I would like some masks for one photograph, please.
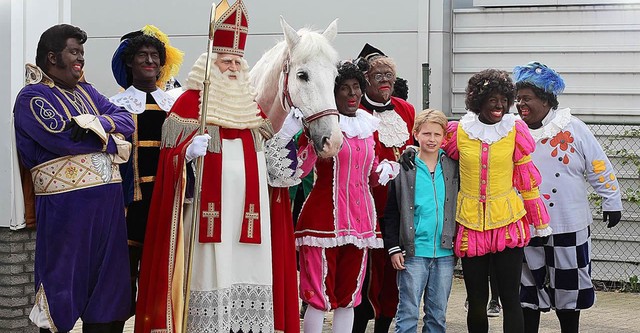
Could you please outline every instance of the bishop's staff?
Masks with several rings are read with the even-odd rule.
[[[196,239],[196,228],[199,224],[204,159],[205,156],[201,156],[196,159],[196,175],[193,195],[192,216],[189,240],[189,250],[187,255],[186,278],[182,324],[182,332],[186,333],[188,317],[192,269],[194,247]],[[209,32],[203,86],[203,96],[200,107],[200,125],[198,135],[204,135],[206,126],[206,117],[208,109],[210,78],[210,70],[212,59],[215,25],[217,18],[227,9],[219,5],[224,4],[228,5],[226,1],[222,1],[217,6],[213,3],[211,9],[209,23]]]

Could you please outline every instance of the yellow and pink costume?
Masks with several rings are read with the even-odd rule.
[[[534,236],[545,236],[552,233],[548,225],[549,216],[539,194],[538,185],[541,181],[540,173],[531,160],[530,154],[534,151],[535,143],[531,136],[525,123],[510,114],[506,114],[500,122],[491,125],[480,122],[476,113],[469,112],[458,122],[450,122],[444,149],[451,158],[459,160],[460,174],[460,188],[457,199],[457,234],[454,246],[454,253],[459,257],[470,257],[499,252],[506,248],[525,247],[532,236],[530,226],[534,226]]]

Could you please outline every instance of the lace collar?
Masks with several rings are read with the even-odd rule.
[[[361,139],[369,137],[377,130],[380,120],[374,117],[367,112],[361,109],[358,109],[354,117],[339,115],[339,124],[342,132],[344,132],[346,136],[350,138],[357,137]]]
[[[546,117],[542,121],[543,126],[537,129],[529,129],[530,133],[536,142],[546,138],[551,138],[553,137],[568,125],[571,119],[571,114],[569,108],[566,108],[558,110],[550,110]]]
[[[502,120],[494,124],[485,124],[480,121],[477,114],[470,111],[460,119],[460,125],[471,139],[477,139],[485,143],[490,144],[498,141],[508,135],[515,125],[516,116],[508,113],[503,116]]]
[[[114,96],[109,99],[112,103],[124,108],[131,113],[136,114],[142,114],[146,109],[146,100],[147,102],[146,92],[139,90],[133,86],[131,86],[124,91]],[[175,101],[175,98],[158,88],[154,91],[150,93],[159,107],[164,111],[169,112]]]

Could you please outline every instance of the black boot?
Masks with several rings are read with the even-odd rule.
[[[139,277],[139,266],[141,259],[142,252],[142,248],[134,246],[129,246],[130,273],[131,285],[131,303],[130,316],[134,316],[136,307],[137,285]]]
[[[394,318],[390,317],[385,317],[381,315],[375,320],[374,333],[385,333],[389,332],[389,328]]]
[[[111,333],[112,322],[108,323],[83,323],[82,326],[82,332],[85,333]]]
[[[111,333],[123,333],[124,328],[125,324],[125,321],[115,321],[111,323]]]
[[[39,333],[51,333],[51,331],[49,329],[39,328]],[[66,332],[58,332],[61,333],[68,333],[68,331]]]

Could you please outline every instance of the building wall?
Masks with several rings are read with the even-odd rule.
[[[255,0],[245,0],[249,17],[249,32],[245,56],[250,65],[255,63],[262,54],[283,37],[279,20],[281,14],[295,30],[306,25],[318,30],[324,30],[334,19],[338,18],[338,35],[334,43],[342,59],[356,58],[366,41],[395,59],[398,64],[398,74],[410,81],[410,101],[415,103],[421,99],[419,95],[421,78],[418,64],[426,60],[426,50],[418,51],[426,42],[418,38],[418,25],[427,15],[428,8],[423,5],[429,1],[417,0],[404,1],[402,6],[389,6],[387,2],[362,0],[346,1],[331,0],[327,1],[300,1],[286,0],[275,3]],[[88,79],[107,95],[116,93],[118,89],[111,74],[110,61],[121,35],[140,28],[146,24],[154,24],[170,36],[172,43],[186,53],[184,65],[177,79],[183,81],[192,65],[200,54],[206,50],[206,36],[211,0],[197,0],[185,2],[144,0],[140,1],[115,0],[106,2],[82,1],[72,1],[71,12],[71,22],[85,29],[90,37],[85,46],[87,55],[86,70]],[[113,25],[111,20],[96,20],[92,14],[97,12],[103,17],[118,17],[118,25]],[[379,8],[384,10],[384,15],[372,15],[362,14]],[[124,8],[137,15],[123,15]]]
[[[464,112],[464,91],[468,79],[473,73],[486,68],[497,68],[511,71],[513,67],[535,60],[545,63],[562,74],[567,87],[560,99],[560,107],[571,107],[573,113],[588,121],[637,121],[640,111],[638,104],[640,97],[640,21],[640,4],[615,5],[526,7],[455,9],[453,15],[453,48],[452,59],[453,81],[451,86],[453,111],[457,115]]]
[[[35,230],[25,230],[13,231],[7,228],[0,228],[0,271],[0,331],[8,333],[29,332],[38,332],[37,328],[29,322],[28,316],[34,303],[35,294],[34,290],[33,263],[35,252]]]

